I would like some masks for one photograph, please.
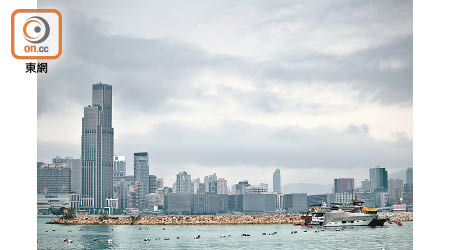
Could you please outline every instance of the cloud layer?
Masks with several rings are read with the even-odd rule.
[[[270,183],[272,169],[278,167],[285,171],[294,182],[308,182],[312,180],[326,184],[351,168],[356,178],[367,178],[369,168],[379,164],[394,170],[412,166],[412,1],[345,1],[338,4],[334,1],[317,1],[299,4],[295,1],[260,2],[240,4],[232,1],[207,2],[171,7],[161,3],[132,3],[128,6],[134,15],[112,2],[106,10],[99,8],[106,3],[81,1],[76,4],[39,0],[39,8],[50,7],[61,9],[64,17],[64,51],[62,57],[49,65],[49,73],[38,77],[38,159],[46,160],[55,155],[79,155],[82,108],[91,102],[90,88],[97,80],[113,85],[113,122],[116,133],[115,152],[125,154],[130,162],[134,151],[148,151],[152,157],[151,171],[171,180],[180,169],[201,176],[220,171],[232,182],[242,178],[240,173],[248,173],[250,181]],[[254,170],[260,174],[252,176]]]

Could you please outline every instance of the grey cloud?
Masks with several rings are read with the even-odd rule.
[[[351,54],[339,56],[323,53],[294,51],[288,54],[280,54],[262,62],[250,59],[224,55],[212,55],[193,45],[169,38],[145,39],[110,33],[112,24],[96,19],[62,6],[64,14],[64,53],[59,62],[50,63],[50,74],[38,77],[38,114],[53,109],[63,109],[67,103],[87,104],[89,100],[85,98],[91,84],[99,80],[114,85],[116,102],[122,106],[132,106],[147,112],[167,112],[167,98],[204,98],[205,94],[188,84],[201,70],[209,68],[220,70],[226,73],[241,75],[250,79],[261,91],[272,85],[271,81],[275,81],[279,84],[300,84],[312,82],[323,84],[344,84],[359,91],[362,100],[368,101],[368,98],[374,96],[373,101],[378,101],[387,105],[412,103],[412,34],[387,44],[362,50]],[[255,93],[254,101],[243,103],[264,112],[273,112],[283,108],[275,96],[262,93]],[[393,60],[403,63],[400,68],[391,68],[389,62]],[[230,97],[238,99],[245,94],[235,91]],[[300,102],[299,106],[308,107]],[[282,6],[288,5],[285,1]]]
[[[400,138],[394,142],[380,141],[374,139],[363,131],[368,127],[363,125],[359,129],[363,133],[351,133],[335,130],[325,127],[314,129],[306,129],[295,127],[274,128],[234,121],[228,121],[217,126],[205,129],[201,129],[178,123],[161,123],[145,135],[133,136],[118,139],[116,151],[131,154],[135,150],[145,150],[151,152],[153,164],[167,166],[180,167],[186,164],[194,164],[215,167],[223,167],[254,166],[261,167],[276,166],[299,169],[306,168],[353,168],[370,167],[381,162],[388,167],[403,167],[411,164],[412,154],[412,141],[406,138]]]

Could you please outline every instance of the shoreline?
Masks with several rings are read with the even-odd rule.
[[[45,224],[83,225],[263,225],[286,224],[299,224],[304,222],[301,218],[302,214],[290,214],[282,215],[276,214],[278,215],[220,215],[216,216],[208,215],[181,215],[173,216],[169,215],[147,216],[110,217],[92,216],[77,216],[72,219],[66,219],[60,218],[49,221]],[[379,212],[379,218],[387,218],[391,220],[408,221],[413,221],[413,212]]]

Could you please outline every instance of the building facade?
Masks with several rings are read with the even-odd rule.
[[[276,169],[273,174],[273,192],[280,194],[281,194],[281,178],[280,169]]]
[[[191,194],[191,177],[186,171],[182,171],[177,174],[176,179],[175,188],[175,192],[178,194]]]
[[[388,176],[387,171],[383,168],[380,167],[370,168],[370,186],[371,184],[370,191],[373,192],[388,192]]]
[[[348,192],[354,190],[354,178],[336,178],[338,179],[334,179],[334,190],[333,188],[334,193],[339,193]]]
[[[114,155],[113,170],[113,176],[116,177],[126,176],[126,160],[125,156]]]
[[[67,167],[70,168],[71,172],[71,192],[81,194],[82,187],[82,182],[81,163],[81,159],[75,159],[71,157],[62,158],[58,156],[56,156],[56,157],[52,159],[53,164],[63,163],[67,164]]]
[[[71,193],[71,170],[66,163],[57,163],[55,164],[45,164],[40,166],[37,170],[37,193],[47,194],[58,193]]]
[[[112,86],[101,83],[93,84],[92,91],[92,104],[84,108],[84,115],[82,119],[81,163],[82,167],[82,196],[83,204],[94,209],[102,208],[106,206],[106,199],[113,197],[113,162],[114,140],[114,130],[112,126]]]
[[[305,193],[295,193],[291,194],[285,194],[283,197],[283,207],[287,212],[292,213],[298,213],[303,212],[308,210],[307,198],[307,194]]]

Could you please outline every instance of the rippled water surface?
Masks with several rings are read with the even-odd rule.
[[[37,234],[38,238],[38,249],[173,249],[387,249],[413,249],[413,222],[404,222],[401,227],[394,224],[376,228],[366,227],[346,227],[344,231],[337,231],[333,228],[324,228],[324,231],[314,232],[317,228],[321,231],[321,227],[316,227],[304,232],[302,227],[290,225],[243,225],[221,226],[109,226],[87,225],[49,225],[44,223],[52,219],[46,218],[38,218]],[[70,244],[65,243],[63,239],[69,239],[74,242]],[[193,239],[196,234],[201,235],[200,239]],[[220,238],[220,235],[230,235],[232,237]],[[242,237],[243,232],[251,235],[248,237]],[[277,235],[262,235],[272,233],[277,231]],[[94,242],[94,238],[98,238],[99,242]],[[149,242],[144,241],[145,238],[150,238]],[[298,234],[291,234],[295,229]],[[170,240],[163,240],[167,236]],[[160,240],[155,239],[160,236]],[[112,242],[108,243],[109,238]]]

